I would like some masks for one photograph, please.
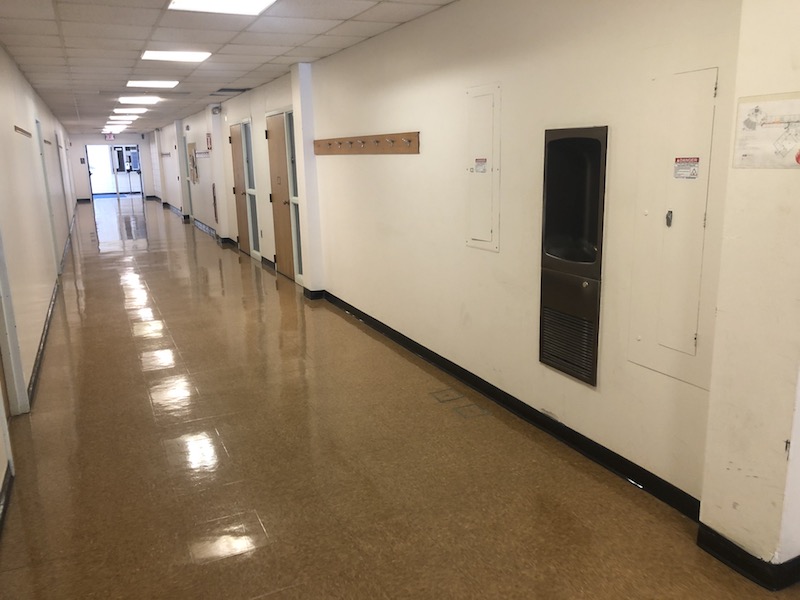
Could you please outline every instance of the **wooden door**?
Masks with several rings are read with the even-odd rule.
[[[249,223],[248,218],[246,189],[244,167],[244,160],[242,138],[242,130],[240,123],[230,127],[230,139],[232,155],[234,182],[234,191],[236,206],[239,250],[249,255],[250,253]]]
[[[274,227],[276,254],[276,270],[294,281],[294,266],[293,243],[291,221],[290,190],[288,172],[285,121],[285,114],[267,117],[268,147],[271,184],[271,192]]]

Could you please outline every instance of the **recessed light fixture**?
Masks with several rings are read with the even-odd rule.
[[[140,117],[137,115],[112,115],[108,117],[110,121],[119,121],[131,123]]]
[[[157,88],[170,89],[176,87],[180,81],[152,80],[142,80],[140,81],[127,81],[127,87],[146,88]]]
[[[156,104],[162,100],[160,97],[152,96],[125,96],[117,99],[122,104],[138,104],[151,105]]]
[[[277,0],[226,0],[222,2],[219,0],[172,0],[167,9],[176,10],[226,14],[245,15],[255,16],[260,14],[270,6]]]
[[[141,58],[145,60],[170,61],[175,62],[188,62],[197,63],[205,61],[212,54],[209,52],[187,51],[156,51],[148,50],[143,53]]]
[[[149,111],[147,108],[137,107],[132,107],[128,108],[114,108],[113,112],[117,114],[143,114]]]

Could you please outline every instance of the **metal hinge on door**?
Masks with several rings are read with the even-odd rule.
[[[698,336],[697,332],[696,334],[695,332],[694,339],[694,345],[695,349],[697,348]]]
[[[236,189],[234,186],[232,189],[233,194],[235,195],[236,193]]]
[[[229,144],[232,144],[232,138],[233,137],[229,136]]]
[[[269,202],[272,203],[273,201],[273,197],[271,192],[269,195]]]
[[[713,97],[716,98],[718,93],[718,82],[715,82],[714,91]]]
[[[707,224],[707,214],[708,213],[704,214],[703,227],[704,228],[706,228]]]
[[[269,140],[267,139],[269,139],[268,133],[268,130],[265,130],[265,139]]]

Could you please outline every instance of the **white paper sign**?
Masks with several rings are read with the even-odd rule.
[[[800,97],[793,99],[763,100],[759,102],[751,101],[740,102],[738,111],[734,161],[734,168],[791,168],[800,169]]]

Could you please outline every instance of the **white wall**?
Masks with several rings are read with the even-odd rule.
[[[796,245],[800,228],[800,169],[730,169],[726,203],[708,439],[701,521],[763,560],[780,563],[800,554],[800,438],[798,372],[800,368],[800,254]],[[736,90],[736,98],[800,92],[800,60],[794,32],[800,20],[800,5],[790,0],[744,0]]]
[[[164,202],[183,210],[183,201],[181,187],[180,150],[177,132],[180,127],[180,122],[166,125],[156,132],[160,140],[161,158],[160,167],[163,181],[161,200]]]
[[[214,178],[215,172],[213,161],[222,154],[222,147],[221,140],[212,141],[212,149],[208,150],[207,146],[206,135],[212,133],[211,114],[210,109],[187,118],[183,120],[183,133],[187,145],[193,142],[196,146],[198,183],[189,183],[192,196],[192,216],[207,225],[215,229],[218,227],[218,221],[214,215],[212,187],[217,182],[217,188],[221,191],[224,181],[216,182]]]
[[[56,133],[61,142],[69,139],[65,132],[33,90],[4,51],[0,50],[0,103],[4,108],[0,121],[0,181],[4,183],[3,193],[0,197],[0,230],[5,250],[9,283],[21,358],[21,369],[26,380],[30,377],[55,283],[57,271],[56,256],[60,258],[64,247],[55,248],[35,121],[40,121],[44,137],[52,142],[51,154],[57,151]],[[65,202],[69,211],[74,200],[71,188],[66,195],[60,189],[59,176],[53,173],[50,177],[52,186]],[[57,236],[59,242],[64,239],[63,222],[59,221]],[[33,134],[30,138],[15,132],[15,125]],[[54,170],[59,158],[51,156],[49,161]]]
[[[719,113],[725,125],[715,134],[714,151],[724,158],[729,152],[729,131],[738,27],[738,4],[725,0],[660,3],[631,0],[532,3],[524,0],[499,0],[490,7],[478,0],[463,0],[313,65],[316,138],[420,130],[422,151],[419,156],[334,156],[317,158],[326,289],[429,348],[699,498],[701,489],[708,391],[627,361],[627,341],[637,185],[637,165],[653,123],[647,104],[651,79],[714,66],[720,69]],[[541,236],[543,141],[545,128],[609,125],[599,384],[594,390],[538,363],[539,273]],[[497,82],[502,86],[500,253],[466,248],[465,154],[468,127],[465,97],[467,88]],[[717,280],[712,271],[703,300],[704,310],[712,312]],[[712,259],[720,244],[719,231],[707,235],[706,251]],[[724,191],[725,170],[712,173],[712,186]],[[720,193],[712,198],[712,213],[720,214]]]

